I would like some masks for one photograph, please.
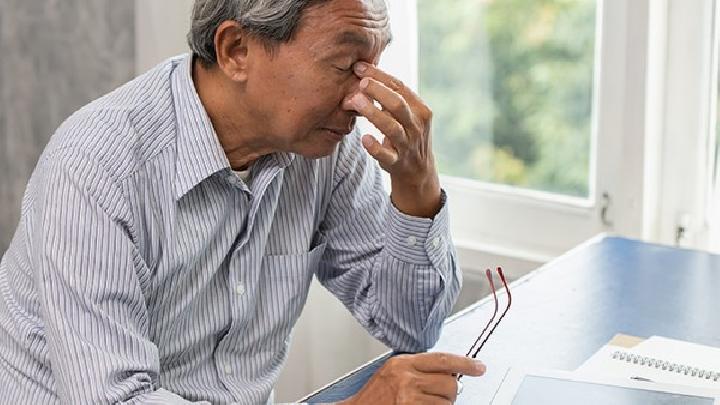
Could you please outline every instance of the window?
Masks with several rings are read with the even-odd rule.
[[[602,231],[612,231],[636,238],[643,233],[645,120],[650,10],[655,1],[583,0],[391,0],[389,4],[404,7],[403,18],[393,20],[394,32],[408,38],[392,58],[403,63],[388,63],[396,68],[418,62],[403,79],[416,84],[418,92],[434,111],[433,146],[441,174],[441,181],[452,207],[450,219],[454,242],[464,263],[475,262],[473,251],[535,262],[544,262]]]
[[[434,149],[441,174],[445,175],[589,198],[596,7],[595,0],[418,0],[419,40],[419,93],[434,109]]]

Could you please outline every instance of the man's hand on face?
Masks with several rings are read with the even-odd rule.
[[[431,218],[441,209],[441,196],[439,180],[435,167],[431,144],[431,130],[432,112],[413,91],[407,88],[402,82],[372,65],[362,62],[354,64],[354,72],[361,80],[358,91],[346,100],[347,105],[365,117],[385,135],[383,142],[379,142],[370,135],[364,135],[362,141],[365,148],[391,176],[392,187],[391,198],[398,210],[412,216]],[[375,100],[383,107],[379,109],[373,104]]]
[[[456,400],[458,386],[456,374],[462,374],[468,376],[480,376],[484,374],[486,369],[482,363],[467,357],[444,353],[422,353],[413,355],[399,355],[391,358],[378,370],[361,391],[351,398],[343,402],[342,405],[367,404],[451,404]]]

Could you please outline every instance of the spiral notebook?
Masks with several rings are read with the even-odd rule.
[[[650,381],[659,383],[692,386],[711,389],[720,391],[720,348],[702,345],[656,336],[644,340],[623,335],[619,335],[597,352],[580,367],[576,372],[592,375],[602,375],[629,378],[641,381]]]

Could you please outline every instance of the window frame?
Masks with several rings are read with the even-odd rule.
[[[720,208],[716,202],[720,202],[720,164],[718,152],[718,144],[720,144],[718,122],[718,98],[720,94],[720,0],[713,0],[713,14],[712,29],[713,33],[712,54],[710,61],[710,91],[708,95],[708,110],[707,129],[709,136],[709,153],[708,160],[711,165],[708,186],[711,191],[707,193],[705,202],[706,208],[705,212],[707,228],[706,243],[707,248],[716,252],[720,252]]]
[[[716,0],[697,0],[689,3],[679,0],[664,0],[665,35],[661,38],[665,51],[662,76],[662,114],[656,117],[659,123],[658,134],[657,168],[654,179],[657,190],[657,203],[654,211],[648,214],[652,227],[644,235],[647,240],[677,246],[704,249],[711,248],[713,199],[714,145],[716,137],[714,131],[717,75]]]

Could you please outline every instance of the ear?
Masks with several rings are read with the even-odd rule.
[[[247,81],[248,51],[249,37],[237,22],[228,20],[220,24],[216,31],[214,39],[218,67],[229,79],[239,82]]]

